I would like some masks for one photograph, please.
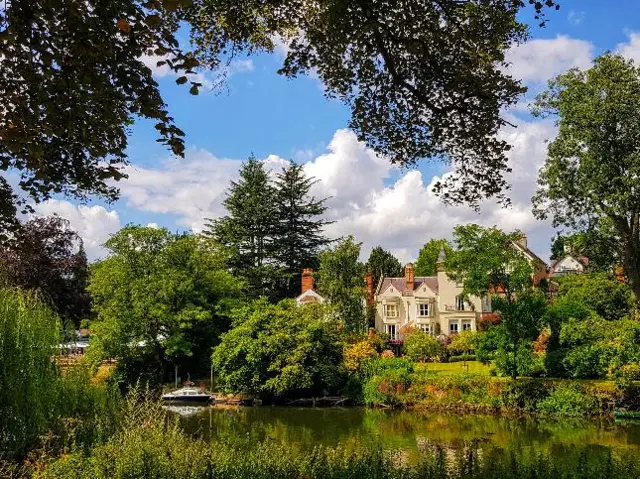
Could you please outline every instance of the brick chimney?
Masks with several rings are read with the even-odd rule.
[[[405,266],[405,285],[406,289],[412,291],[414,290],[415,280],[415,271],[414,266],[411,262]]]
[[[518,244],[525,249],[528,249],[527,241],[527,237],[526,234],[522,233],[521,233],[520,237],[517,241]]]
[[[302,270],[301,282],[302,286],[301,289],[301,293],[304,293],[309,290],[314,290],[314,286],[313,271],[312,269],[307,268]]]
[[[367,271],[366,276],[365,274],[366,288],[366,292],[367,304],[370,306],[374,304],[374,291],[373,276],[371,271]]]

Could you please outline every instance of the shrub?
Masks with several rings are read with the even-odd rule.
[[[404,349],[408,357],[415,361],[423,361],[440,355],[443,349],[439,342],[434,338],[428,334],[416,328],[405,336],[404,345]]]
[[[531,380],[527,379],[508,382],[501,392],[501,399],[503,407],[510,409],[515,409],[527,412],[533,412],[538,408],[538,404],[549,396],[548,387],[542,382],[538,380]]]
[[[467,361],[476,361],[476,355],[470,354],[462,354],[464,355],[450,356],[448,361],[451,363]]]
[[[395,357],[395,355],[392,350],[386,349],[388,350],[384,350],[380,355],[381,358],[386,359],[390,359]]]
[[[381,375],[385,372],[391,370],[403,370],[410,374],[414,372],[414,364],[411,360],[402,357],[386,358],[380,358],[371,359],[365,362],[361,370],[361,376],[366,379],[370,378],[377,375]]]
[[[378,355],[376,350],[367,339],[359,342],[345,346],[343,356],[343,364],[346,370],[350,372],[359,372],[366,361],[377,356]]]
[[[640,380],[640,363],[633,363],[627,364],[619,368],[617,372],[617,376],[626,379],[630,381],[636,381]]]
[[[595,405],[594,399],[588,396],[576,385],[561,385],[552,391],[549,396],[540,402],[537,407],[538,411],[545,414],[566,416],[573,417],[581,417],[590,414]]]
[[[366,383],[364,387],[364,402],[369,405],[383,405],[394,406],[402,403],[402,396],[410,386],[410,373],[405,369],[389,369],[376,376],[371,377]]]

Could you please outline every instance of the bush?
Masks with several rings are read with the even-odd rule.
[[[416,328],[405,336],[404,345],[404,349],[408,357],[415,361],[422,361],[430,359],[440,355],[443,350],[442,346],[435,338],[424,332]]]
[[[546,399],[549,393],[548,388],[544,383],[538,380],[519,380],[508,383],[501,392],[501,401],[504,408],[518,410],[528,412],[536,411],[540,402]]]
[[[464,355],[450,356],[448,360],[451,363],[467,361],[476,361],[476,355],[470,354],[462,354]]]
[[[365,383],[363,396],[365,404],[370,405],[380,405],[395,406],[403,403],[402,395],[406,392],[410,385],[410,373],[405,369],[390,369],[372,377]]]
[[[591,413],[595,405],[595,400],[585,394],[578,386],[572,385],[561,385],[552,391],[549,396],[540,402],[537,407],[538,411],[544,414],[565,416],[572,417],[580,417],[585,416]]]
[[[349,344],[345,346],[343,356],[343,364],[346,370],[350,372],[359,372],[363,364],[369,359],[377,357],[378,353],[368,340],[364,340],[353,344]]]
[[[403,370],[410,374],[414,372],[414,364],[411,360],[402,357],[386,358],[378,357],[380,358],[373,358],[365,362],[361,370],[361,376],[366,379],[370,378],[377,375],[380,375],[389,370]]]

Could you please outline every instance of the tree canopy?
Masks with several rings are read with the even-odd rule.
[[[534,199],[535,213],[540,218],[552,217],[554,225],[562,225],[578,230],[600,229],[602,221],[610,222],[615,239],[610,243],[621,260],[636,297],[640,299],[640,189],[638,183],[640,160],[638,153],[640,133],[640,70],[633,62],[617,55],[607,54],[597,58],[592,68],[585,71],[573,69],[551,81],[548,89],[537,97],[533,111],[536,115],[556,117],[559,129],[558,136],[549,144],[546,162],[540,173],[538,190]]]
[[[293,297],[300,293],[301,283],[301,277],[300,273],[303,268],[313,268],[317,267],[318,260],[317,256],[321,249],[331,242],[324,234],[324,229],[330,222],[322,218],[326,210],[325,199],[317,199],[310,194],[310,190],[317,181],[305,174],[302,166],[292,162],[278,173],[275,183],[278,221],[276,227],[275,237],[276,245],[276,258],[285,270],[284,284],[282,290],[282,297]]]
[[[398,277],[402,275],[402,266],[399,260],[391,253],[379,246],[372,249],[366,264],[367,270],[372,273],[373,283],[374,289],[378,285],[380,278],[385,276],[390,277]]]
[[[327,298],[335,309],[339,318],[349,332],[364,332],[366,328],[366,319],[363,301],[365,297],[365,276],[366,266],[359,261],[361,243],[356,243],[353,237],[349,236],[338,243],[333,247],[320,253],[319,257],[320,265],[317,274],[317,284],[320,294]]]
[[[463,294],[481,297],[499,292],[503,293],[507,301],[513,301],[518,293],[531,289],[533,269],[520,251],[515,248],[514,243],[518,241],[521,236],[519,232],[506,233],[495,227],[488,228],[473,224],[457,226],[454,230],[455,254],[448,258],[446,264],[447,274],[453,279],[463,284]]]
[[[111,254],[108,258],[93,265],[89,287],[97,317],[91,326],[95,333],[91,348],[103,357],[119,358],[119,368],[132,367],[139,358],[148,358],[144,363],[152,369],[144,371],[149,381],[159,381],[169,362],[176,364],[190,364],[193,374],[200,368],[207,370],[211,349],[217,342],[219,335],[230,327],[228,315],[233,307],[239,306],[242,284],[228,272],[224,256],[211,240],[191,235],[174,235],[163,229],[135,226],[127,226],[111,237],[105,245]],[[191,356],[204,363],[190,363]],[[139,371],[131,370],[130,375],[139,375]]]
[[[191,94],[197,94],[202,85],[191,75],[200,69],[214,70],[224,77],[224,67],[234,56],[274,50],[277,41],[285,45],[287,55],[279,72],[289,77],[314,71],[323,83],[327,96],[342,99],[351,109],[350,126],[366,144],[400,164],[408,164],[427,157],[440,158],[453,165],[456,173],[439,188],[448,200],[476,202],[504,191],[508,144],[496,138],[496,132],[508,122],[500,115],[503,108],[514,104],[526,88],[504,71],[506,49],[527,38],[527,27],[516,18],[528,2],[540,19],[546,7],[557,7],[555,1],[493,0],[482,2],[451,0],[418,0],[353,2],[348,0],[309,2],[298,0],[109,0],[105,2],[57,0],[13,0],[0,5],[0,109],[0,169],[19,171],[21,188],[38,201],[57,193],[66,193],[82,198],[94,193],[112,199],[119,193],[111,181],[124,178],[128,129],[138,117],[153,120],[161,142],[177,155],[184,155],[184,133],[176,125],[145,61],[154,61],[176,73],[176,83],[189,85]],[[2,179],[0,201],[2,217],[14,215],[14,195],[8,183]]]
[[[342,375],[340,368],[342,357],[342,344],[339,339],[336,323],[329,320],[331,316],[327,306],[318,304],[297,305],[291,300],[285,300],[275,305],[269,303],[263,298],[233,312],[233,329],[222,335],[221,344],[216,347],[212,357],[217,382],[224,390],[235,393],[254,394],[269,397],[293,396],[334,391],[340,386]]]
[[[441,247],[444,248],[447,259],[453,255],[453,249],[450,244],[446,239],[431,239],[422,247],[415,265],[415,272],[416,276],[435,276],[437,273],[437,261]]]
[[[63,322],[71,322],[73,326],[78,327],[83,319],[87,319],[90,314],[90,298],[86,288],[89,274],[87,259],[80,237],[70,226],[68,221],[58,216],[33,218],[20,225],[0,247],[0,282],[7,285],[37,292],[59,315]]]

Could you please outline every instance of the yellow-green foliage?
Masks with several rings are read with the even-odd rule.
[[[11,458],[22,454],[32,445],[51,422],[53,413],[51,405],[55,400],[57,382],[59,373],[53,359],[58,350],[59,337],[59,321],[56,315],[34,295],[11,289],[0,289],[0,458]]]
[[[344,349],[343,364],[346,370],[350,372],[359,372],[361,369],[363,364],[368,360],[378,356],[377,352],[368,340],[364,340],[353,344],[346,345]]]

